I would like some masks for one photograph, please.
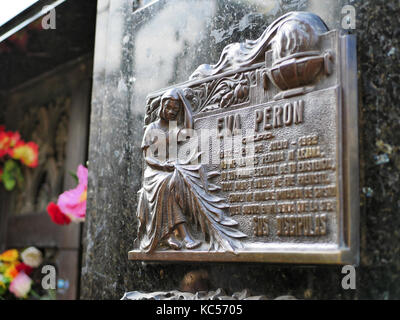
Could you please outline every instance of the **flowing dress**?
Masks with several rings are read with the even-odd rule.
[[[226,210],[228,206],[224,199],[211,193],[221,188],[207,181],[218,175],[217,171],[206,173],[201,165],[189,163],[194,159],[198,159],[201,153],[195,152],[184,162],[175,161],[174,170],[169,171],[158,166],[147,164],[144,172],[142,188],[138,192],[139,199],[137,213],[139,223],[137,240],[142,251],[151,252],[155,250],[161,241],[171,234],[178,224],[188,222],[188,218],[199,226],[204,235],[208,235],[209,245],[209,250],[221,248],[232,252],[242,246],[237,239],[246,237],[245,234],[236,229],[237,222],[226,216]],[[154,139],[151,134],[151,130],[162,130],[157,121],[148,125],[143,138],[142,149],[144,150],[154,143]]]

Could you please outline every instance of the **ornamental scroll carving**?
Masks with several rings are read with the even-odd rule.
[[[321,78],[329,76],[332,72],[333,54],[321,45],[321,35],[328,33],[328,28],[320,18],[312,13],[300,12],[292,12],[281,17],[272,23],[258,39],[229,45],[224,48],[218,62],[213,65],[205,64],[198,67],[190,77],[189,81],[147,96],[145,120],[145,131],[142,144],[144,167],[143,185],[139,192],[139,200],[137,215],[139,221],[137,246],[142,252],[151,253],[158,250],[200,250],[237,252],[252,234],[238,223],[229,213],[226,196],[221,196],[221,187],[214,181],[220,177],[220,171],[210,171],[209,167],[198,163],[201,153],[198,149],[190,150],[190,154],[183,158],[171,153],[170,146],[173,142],[186,137],[188,131],[193,130],[193,121],[194,117],[242,108],[269,100],[277,100],[304,94],[312,90]],[[153,147],[162,142],[167,151],[163,155]],[[171,129],[172,122],[176,125]]]
[[[329,50],[321,51],[320,37],[329,30],[324,22],[317,16],[311,13],[303,12],[293,12],[280,17],[269,26],[257,40],[247,40],[243,43],[234,43],[225,47],[218,62],[214,65],[205,64],[198,67],[190,77],[192,83],[182,88],[186,97],[191,103],[194,113],[205,112],[248,103],[251,87],[256,85],[257,81],[261,81],[265,90],[270,89],[270,83],[278,89],[276,99],[302,94],[312,89],[312,85],[321,74],[328,75],[332,72],[333,58],[332,54]],[[150,97],[146,103],[145,126],[156,120],[160,104],[161,95],[154,97]],[[257,80],[257,72],[261,78]]]

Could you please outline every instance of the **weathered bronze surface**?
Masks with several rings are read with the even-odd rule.
[[[146,105],[145,130],[142,146],[144,161],[143,187],[139,192],[139,201],[137,213],[139,224],[135,250],[128,253],[131,260],[166,261],[240,261],[304,263],[358,263],[358,134],[355,38],[336,30],[330,31],[318,16],[304,12],[292,12],[281,17],[271,24],[257,40],[231,44],[224,48],[219,61],[214,65],[202,65],[192,75],[189,81],[150,94]]]

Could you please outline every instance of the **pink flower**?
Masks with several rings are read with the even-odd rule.
[[[18,274],[13,280],[10,285],[9,290],[11,292],[18,298],[26,298],[31,288],[32,283],[32,279],[28,276],[26,275],[24,271],[22,271],[18,273]]]
[[[71,220],[77,222],[84,221],[86,210],[88,171],[84,166],[80,165],[78,167],[77,174],[79,182],[76,188],[71,190],[66,191],[59,196],[57,204],[62,212],[68,216]]]

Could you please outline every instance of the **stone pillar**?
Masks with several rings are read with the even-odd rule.
[[[356,11],[356,29],[350,31],[358,36],[360,137],[360,190],[352,190],[361,193],[361,263],[357,269],[357,290],[343,290],[341,285],[342,277],[340,266],[304,266],[298,265],[191,263],[150,264],[128,261],[127,254],[133,247],[137,225],[135,216],[138,191],[141,185],[142,156],[140,148],[146,95],[151,92],[188,79],[189,75],[202,63],[216,63],[224,46],[230,43],[257,38],[274,19],[289,11],[310,11],[320,15],[330,29],[340,28],[346,13],[341,11],[347,1],[295,0],[255,2],[204,0],[160,0],[133,11],[132,1],[116,0],[100,0],[98,7],[89,155],[89,182],[87,219],[85,223],[81,297],[85,299],[119,299],[128,291],[167,291],[178,289],[190,291],[224,289],[229,294],[247,289],[254,295],[263,295],[270,298],[282,295],[292,295],[298,298],[338,299],[400,298],[400,281],[398,277],[400,237],[396,230],[400,223],[398,212],[399,199],[398,178],[400,163],[397,156],[399,111],[395,101],[398,94],[399,67],[397,62],[400,54],[398,18],[395,13],[399,9],[398,0],[351,1]]]

